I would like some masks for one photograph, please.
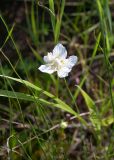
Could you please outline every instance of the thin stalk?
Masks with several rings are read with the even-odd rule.
[[[68,91],[71,98],[72,98],[73,102],[75,105],[77,111],[79,114],[79,110],[75,100],[73,95],[72,94],[72,93],[69,88],[69,87],[65,78],[64,79],[65,85]]]

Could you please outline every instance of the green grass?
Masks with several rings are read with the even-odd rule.
[[[1,25],[5,33],[1,39],[0,56],[1,60],[0,67],[0,149],[0,159],[10,159],[16,160],[20,159],[35,160],[53,160],[57,159],[66,160],[71,160],[78,159],[84,160],[88,159],[93,160],[112,160],[114,157],[113,149],[114,151],[114,84],[114,60],[113,62],[114,56],[113,50],[114,42],[113,26],[114,26],[113,18],[112,1],[104,0],[95,0],[94,3],[92,1],[88,0],[77,2],[71,2],[66,0],[57,1],[51,0],[42,2],[33,0],[30,2],[27,1],[20,4],[24,7],[24,20],[20,23],[10,20],[10,16],[6,13],[11,11],[6,6],[6,9],[1,11],[0,16]],[[43,56],[54,49],[52,48],[59,42],[66,46],[69,56],[73,54],[78,56],[78,62],[68,77],[64,79],[59,79],[56,74],[50,75],[41,72],[37,69],[43,62]],[[18,36],[14,36],[19,32],[22,39],[20,40]],[[26,44],[25,44],[19,42],[25,38]],[[67,126],[63,127],[64,122]],[[15,2],[19,5],[19,4],[18,0]],[[25,49],[22,48],[24,44]]]

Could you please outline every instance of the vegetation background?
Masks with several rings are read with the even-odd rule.
[[[20,159],[25,160],[114,160],[114,29],[114,0],[1,0],[0,3],[0,160],[16,160]],[[58,42],[62,43],[68,50],[68,56],[73,55],[78,56],[78,62],[70,74],[66,79],[59,79],[56,74],[50,75],[41,72],[37,69],[42,63],[42,57],[52,50]]]

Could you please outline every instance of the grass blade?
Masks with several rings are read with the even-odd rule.
[[[86,103],[87,106],[90,112],[90,119],[92,123],[95,128],[96,131],[100,131],[101,129],[100,118],[98,113],[97,108],[94,102],[86,92],[78,86],[77,87],[82,94]]]

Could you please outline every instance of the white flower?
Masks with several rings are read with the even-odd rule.
[[[65,48],[62,44],[58,43],[60,44],[57,44],[53,50],[52,54],[51,52],[47,54],[49,55],[45,56],[44,55],[44,59],[45,65],[41,65],[38,69],[42,72],[44,72],[50,74],[51,74],[57,71],[57,73],[60,78],[64,78],[64,77],[68,76],[68,74],[72,69],[72,67],[76,64],[77,60],[77,56],[70,56],[69,58],[65,58],[67,57],[67,52]]]

